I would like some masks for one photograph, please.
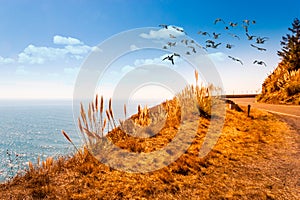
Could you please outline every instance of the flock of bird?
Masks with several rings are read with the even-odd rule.
[[[217,18],[214,22],[214,26],[220,23],[224,25],[224,29],[227,34],[233,38],[240,40],[241,36],[232,33],[240,24],[244,30],[245,38],[251,42],[250,46],[255,49],[261,52],[268,50],[261,46],[270,38],[266,37],[262,37],[249,34],[249,27],[256,24],[256,20],[250,20],[246,19],[241,22],[232,22],[226,23],[222,18]],[[186,55],[190,55],[193,53],[197,53],[197,47],[204,50],[208,51],[209,48],[216,49],[223,45],[227,49],[231,49],[235,47],[235,45],[228,43],[224,43],[219,41],[224,33],[215,33],[217,32],[210,33],[206,31],[201,31],[201,30],[196,33],[201,36],[206,37],[205,45],[203,46],[200,45],[193,40],[183,39],[180,42],[185,45],[189,49],[186,51]],[[175,26],[171,26],[166,24],[161,24],[158,26],[164,29],[168,29],[171,27],[176,31],[186,34],[186,32],[181,28]],[[169,60],[174,66],[174,56],[181,56],[178,54],[174,53],[171,55],[166,56],[163,60]],[[170,41],[162,48],[165,49],[172,48],[178,44],[174,41]],[[228,55],[228,58],[243,65],[243,61],[240,59],[233,56]],[[267,66],[265,62],[261,60],[254,60],[253,63],[258,65]],[[169,37],[171,40],[176,38],[176,36],[172,34],[169,34]]]

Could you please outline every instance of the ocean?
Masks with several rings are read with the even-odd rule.
[[[74,148],[64,137],[61,133],[62,128],[66,131],[77,146],[83,145],[77,132],[76,126],[73,119],[72,102],[70,101],[44,101],[32,101],[28,100],[22,101],[8,101],[1,100],[0,103],[0,181],[2,182],[9,179],[19,173],[23,173],[28,167],[28,161],[36,163],[39,156],[41,161],[50,156],[55,157],[63,155],[71,154],[75,152]]]
[[[71,100],[26,100],[22,101],[16,100],[0,100],[0,182],[2,182],[10,179],[19,173],[23,174],[28,167],[28,162],[30,161],[36,165],[38,157],[42,160],[44,160],[48,157],[52,157],[56,158],[59,156],[70,155],[76,152],[74,148],[61,133],[62,129],[66,131],[77,147],[80,147],[84,145],[77,131],[77,120],[75,124],[73,117],[73,108]],[[116,119],[124,119],[123,103],[113,103],[113,108]],[[127,117],[137,112],[137,102],[131,102],[127,108]],[[142,102],[141,105],[146,105],[151,106],[158,104],[159,102],[155,102]],[[79,105],[78,110],[74,110],[78,115]],[[115,107],[119,112],[115,111]]]

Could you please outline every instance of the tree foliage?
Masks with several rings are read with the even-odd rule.
[[[295,18],[292,24],[292,28],[288,28],[288,30],[292,33],[282,37],[281,45],[283,50],[279,51],[278,50],[278,54],[282,59],[282,64],[286,65],[286,67],[288,71],[297,70],[300,68],[300,22],[298,18]]]

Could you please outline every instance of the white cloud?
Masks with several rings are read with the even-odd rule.
[[[147,39],[169,39],[171,34],[176,37],[180,36],[185,35],[185,33],[178,31],[171,26],[168,26],[168,29],[163,28],[156,31],[154,30],[150,30],[149,34],[145,33],[140,34],[140,37]]]
[[[84,44],[81,41],[75,38],[69,37],[62,37],[64,36],[55,35],[53,38],[53,43],[56,44],[69,45],[73,45]]]
[[[0,64],[11,64],[15,62],[14,59],[10,58],[5,58],[0,56]]]
[[[80,55],[89,53],[92,49],[92,47],[86,45],[82,45],[76,46],[67,45],[66,47],[65,45],[65,49],[66,49],[68,53],[75,55]]]
[[[130,50],[132,51],[140,49],[136,46],[137,45],[132,44],[131,46],[130,44]]]
[[[92,46],[94,47],[91,47],[91,50],[94,52],[102,52],[103,50],[96,46]]]
[[[49,61],[55,60],[59,58],[63,58],[68,51],[69,50],[64,49],[48,47],[37,47],[33,45],[29,45],[29,46],[25,48],[23,52],[21,52],[18,56],[18,62],[21,63],[38,64],[42,64],[46,62],[44,61]]]
[[[126,73],[134,69],[134,67],[129,65],[126,65],[120,70],[124,73]]]
[[[63,48],[43,47],[39,46],[35,46],[31,44],[22,51],[24,52],[19,53],[18,58],[18,62],[20,63],[37,64],[44,64],[45,62],[52,61],[56,61],[62,59],[74,59],[74,58],[78,60],[82,59],[89,53],[93,50],[97,50],[97,51],[101,50],[97,47],[93,47],[86,45],[78,45],[74,46],[68,45]]]
[[[158,64],[170,64],[172,65],[170,61],[167,60],[163,61],[163,59],[167,56],[171,54],[165,54],[163,55],[162,56],[150,59],[137,59],[134,61],[134,65],[137,66],[143,65]],[[177,63],[182,59],[176,56],[174,56],[173,59],[174,59],[174,63]]]
[[[28,64],[43,64],[50,61],[56,61],[60,60],[73,59],[80,60],[84,58],[89,53],[92,51],[97,51],[101,52],[102,50],[96,46],[92,46],[84,45],[84,43],[75,38],[68,37],[64,37],[56,35],[53,39],[54,44],[63,44],[66,46],[59,48],[50,47],[42,46],[36,46],[32,44],[28,45],[20,54],[19,52],[17,59],[9,58],[4,58],[0,56],[0,64],[9,64],[13,63]]]

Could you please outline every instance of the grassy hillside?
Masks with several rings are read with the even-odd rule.
[[[158,170],[147,173],[132,173],[111,168],[101,163],[85,149],[79,150],[74,156],[64,157],[57,160],[49,158],[41,163],[29,164],[29,170],[25,175],[16,177],[12,180],[0,186],[0,199],[300,199],[299,192],[300,162],[298,144],[300,136],[289,131],[286,125],[268,113],[252,109],[251,116],[247,118],[246,107],[242,113],[228,108],[226,110],[226,117],[222,133],[216,144],[206,157],[200,158],[198,154],[211,123],[209,116],[193,114],[196,119],[187,118],[184,122],[185,129],[196,130],[196,135],[187,151],[180,156],[175,162]],[[160,105],[165,107],[167,119],[164,127],[159,133],[147,138],[143,138],[126,136],[118,127],[112,130],[107,137],[119,146],[131,152],[150,152],[163,147],[171,141],[178,129],[178,117],[180,113],[175,99]],[[137,115],[132,116],[133,120],[141,126],[149,123],[146,109],[141,110]],[[165,158],[159,157],[152,162],[159,162]],[[113,162],[121,162],[118,158]],[[145,133],[151,134],[152,130]],[[169,150],[167,153],[172,154]]]
[[[283,59],[278,65],[276,69],[267,77],[262,86],[262,93],[256,99],[261,102],[271,103],[294,104],[300,105],[300,21],[296,18],[292,24],[292,28],[287,28],[291,33],[283,37],[281,42],[282,50],[278,51],[278,55]]]
[[[262,92],[259,96],[258,94],[257,100],[260,102],[280,104],[293,104],[300,105],[300,69],[296,70],[293,70],[289,71],[284,63],[280,63],[273,73],[268,76],[264,82],[262,86]]]

